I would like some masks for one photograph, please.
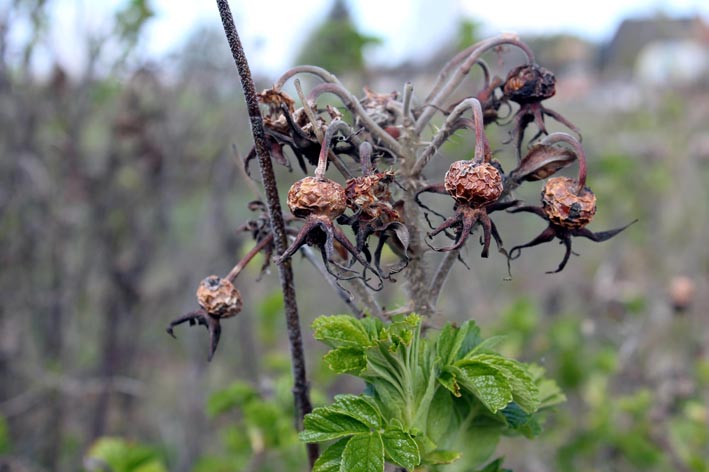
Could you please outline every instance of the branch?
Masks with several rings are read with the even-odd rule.
[[[281,209],[276,179],[265,138],[265,131],[254,84],[245,54],[236,29],[231,11],[227,0],[217,0],[217,5],[227,40],[238,71],[244,93],[267,202],[277,255],[284,254],[288,244],[287,235]],[[305,359],[296,298],[291,261],[287,260],[278,266],[285,307],[285,314],[290,346],[294,384],[293,389],[296,414],[296,429],[301,430],[304,416],[312,410],[306,373]],[[316,444],[308,444],[307,449],[311,468],[318,456],[318,448]]]
[[[446,65],[432,91],[427,98],[424,111],[418,119],[415,126],[415,133],[419,135],[435,113],[446,99],[452,94],[479,59],[486,51],[504,44],[509,44],[517,46],[523,50],[527,56],[529,62],[533,62],[534,58],[533,54],[517,35],[503,34],[477,43],[456,56]],[[451,78],[447,79],[449,71],[458,64],[460,65]]]

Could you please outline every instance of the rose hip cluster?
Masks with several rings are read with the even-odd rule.
[[[349,294],[342,282],[358,283],[375,292],[396,274],[405,270],[412,256],[422,258],[426,246],[412,245],[412,232],[420,233],[421,221],[406,220],[422,210],[430,229],[424,241],[432,251],[457,254],[479,226],[483,257],[488,257],[491,239],[508,262],[519,257],[523,249],[558,239],[565,245],[564,257],[554,272],[563,271],[572,252],[572,237],[582,237],[601,243],[628,227],[594,233],[587,228],[596,212],[596,197],[586,185],[586,158],[579,130],[563,116],[542,104],[555,94],[556,76],[536,63],[530,49],[515,36],[505,35],[480,42],[452,58],[444,67],[430,94],[420,103],[415,103],[411,86],[406,87],[400,101],[398,93],[379,94],[365,88],[365,96],[359,100],[331,74],[315,66],[300,66],[287,71],[272,87],[259,94],[269,150],[273,161],[290,168],[289,156],[295,157],[301,170],[308,175],[308,166],[316,166],[312,174],[293,182],[286,196],[291,216],[283,215],[291,245],[275,260],[279,265],[305,248],[312,247],[322,262],[313,259],[309,249],[305,252],[344,293]],[[201,309],[171,322],[169,330],[183,322],[206,325],[212,338],[210,360],[219,340],[219,320],[238,314],[242,305],[241,295],[231,283],[258,251],[266,253],[265,270],[275,250],[265,205],[254,201],[250,205],[260,216],[241,227],[251,233],[257,244],[223,280],[214,275],[203,281],[197,294]],[[533,213],[548,222],[548,227],[533,240],[505,250],[500,232],[491,217],[494,212]],[[474,131],[475,144],[471,159],[452,162],[440,183],[426,183],[423,171],[427,163],[437,154],[446,140],[462,129]],[[505,79],[493,75],[481,57],[486,51],[499,50],[502,45],[514,45],[524,52],[528,61],[509,70]],[[483,85],[451,105],[451,95],[476,64],[483,70]],[[539,206],[527,205],[513,197],[513,191],[523,183],[544,180]],[[286,82],[296,75],[313,75],[321,80],[306,96],[295,78],[300,105],[282,90]],[[441,214],[421,199],[431,193],[452,197],[452,215]],[[487,126],[507,127],[509,138],[493,150],[486,134]],[[550,117],[573,131],[577,136],[560,132],[548,134],[544,117]],[[430,130],[429,121],[439,110],[447,118],[429,140],[421,137]],[[318,98],[325,94],[332,94],[343,106],[318,106]],[[578,168],[576,178],[553,176],[576,161]],[[503,170],[506,151],[515,167],[507,174]],[[530,126],[537,129],[524,150],[525,133]],[[450,238],[449,245],[434,245],[433,238]],[[246,170],[256,154],[253,149],[245,159]],[[503,106],[510,109],[506,123],[500,112]],[[430,221],[433,216],[442,219],[436,226]],[[335,168],[341,177],[332,177]]]

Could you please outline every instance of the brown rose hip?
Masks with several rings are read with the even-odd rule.
[[[453,162],[445,175],[444,183],[445,189],[458,203],[478,207],[494,202],[499,198],[503,190],[502,178],[498,170],[489,163],[466,160]]]

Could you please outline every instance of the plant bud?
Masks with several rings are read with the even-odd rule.
[[[292,185],[288,193],[287,202],[289,209],[296,217],[305,218],[311,215],[326,217],[331,220],[334,220],[346,211],[346,201],[345,189],[337,182],[327,179],[321,180],[315,177],[305,177]]]
[[[477,207],[492,203],[499,198],[503,190],[502,178],[499,172],[493,165],[483,162],[479,163],[469,160],[455,161],[449,168],[445,176],[444,185],[447,192],[459,203]]]
[[[575,180],[565,177],[555,177],[548,180],[541,193],[543,209],[550,222],[558,226],[568,229],[576,229],[584,227],[589,224],[596,212],[596,198],[592,191],[585,186],[577,196],[576,191],[578,184]]]
[[[239,292],[229,280],[220,278],[214,274],[201,281],[196,293],[199,305],[210,315],[217,318],[226,318],[234,316],[240,312],[243,305],[241,296]]]

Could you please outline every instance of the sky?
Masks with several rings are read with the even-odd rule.
[[[394,64],[426,57],[434,52],[437,45],[454,37],[457,23],[461,17],[468,17],[482,24],[485,36],[503,32],[515,32],[520,34],[569,32],[597,41],[608,40],[625,17],[650,16],[660,11],[675,16],[699,14],[709,19],[709,0],[605,0],[585,1],[539,0],[535,1],[507,0],[492,8],[493,2],[473,0],[348,0],[354,20],[363,32],[382,38],[383,44],[370,51],[368,57],[372,62]],[[234,16],[253,68],[267,74],[277,74],[289,66],[311,28],[317,25],[329,9],[333,0],[230,0]],[[156,58],[176,51],[196,27],[207,25],[220,26],[214,0],[151,0],[157,14],[149,25],[140,48]],[[105,26],[111,13],[126,0],[53,0],[52,44],[65,66],[71,69],[81,55],[74,52],[83,46],[78,31]],[[4,3],[12,0],[0,0],[0,12]]]

